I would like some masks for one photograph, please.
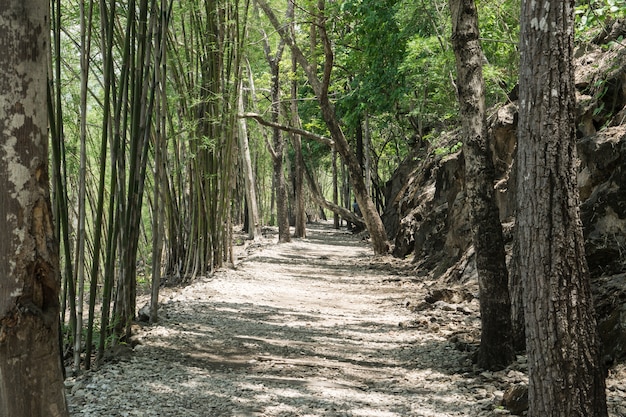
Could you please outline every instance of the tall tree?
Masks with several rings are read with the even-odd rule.
[[[272,127],[272,143],[268,143],[268,148],[272,158],[274,170],[274,184],[276,196],[276,215],[279,233],[279,242],[290,242],[290,229],[288,207],[288,197],[287,186],[284,171],[284,158],[285,140],[281,130],[277,127]],[[265,56],[270,67],[271,81],[271,103],[270,110],[272,123],[278,124],[281,110],[280,67],[285,46],[285,40],[281,38],[273,56],[267,34],[263,31],[264,48]],[[287,11],[288,17],[292,17],[293,13],[293,2],[288,0],[288,6]]]
[[[292,134],[292,144],[294,151],[294,200],[295,222],[294,235],[298,238],[306,238],[306,220],[304,190],[304,168],[301,136],[297,134]],[[300,127],[301,123],[298,112],[298,82],[295,75],[291,82],[291,117],[293,126]],[[297,71],[297,62],[292,54],[292,65],[291,70],[294,75]],[[290,30],[295,31],[295,22]]]
[[[575,0],[541,3],[532,0],[523,0],[522,5],[520,46],[521,50],[517,166],[517,236],[519,247],[519,268],[524,288],[526,335],[529,369],[529,416],[579,417],[588,416],[607,416],[605,382],[599,359],[597,332],[580,220],[577,184],[575,133],[575,98],[573,60],[573,29]]]
[[[508,277],[502,229],[494,194],[495,172],[487,141],[485,113],[485,91],[482,73],[482,63],[483,55],[479,40],[478,15],[474,0],[450,0],[449,4],[452,18],[452,41],[457,63],[458,93],[464,140],[463,150],[465,161],[465,185],[466,197],[470,207],[470,219],[478,273],[481,320],[481,341],[478,353],[478,365],[487,369],[503,369],[515,359],[512,343],[511,326],[511,307],[508,289]]]
[[[238,136],[239,142],[240,154],[245,191],[249,226],[248,231],[249,239],[258,240],[262,235],[260,219],[257,198],[255,175],[252,164],[248,134],[247,120],[242,117],[239,122],[239,132]],[[244,110],[243,80],[240,80],[240,90],[238,100],[238,111],[242,114]]]
[[[13,417],[68,416],[64,393],[59,345],[59,317],[58,246],[55,240],[49,191],[47,134],[48,124],[46,101],[48,48],[50,44],[49,5],[48,0],[5,0],[0,5],[0,36],[4,43],[0,61],[0,130],[2,134],[0,157],[0,185],[4,191],[0,195],[0,220],[4,236],[0,241],[0,355],[0,415]]]
[[[321,78],[317,75],[317,64],[309,60],[298,46],[288,26],[280,22],[266,0],[257,0],[258,4],[264,12],[277,32],[289,47],[296,60],[305,73],[308,81],[317,98],[323,119],[329,131],[338,152],[345,162],[349,171],[354,194],[358,203],[371,238],[374,252],[378,254],[384,254],[388,252],[389,246],[386,232],[379,214],[367,190],[360,165],[346,138],[329,93],[331,77],[334,66],[334,55],[332,43],[327,31],[327,18],[325,10],[326,2],[322,0],[318,0],[315,10],[314,20],[324,53],[324,57]]]

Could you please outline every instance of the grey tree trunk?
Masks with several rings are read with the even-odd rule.
[[[0,351],[0,415],[15,417],[68,417],[64,393],[59,343],[59,279],[58,246],[54,233],[49,191],[47,134],[48,124],[46,100],[48,48],[50,44],[49,5],[46,0],[6,0],[0,3],[0,37],[3,41],[3,50],[0,56],[0,130],[2,134],[0,150],[0,225],[4,237],[0,240]]]
[[[529,417],[607,417],[605,382],[599,359],[597,332],[582,235],[577,184],[577,160],[575,142],[575,97],[573,64],[573,24],[574,0],[544,3],[524,0],[522,4],[519,115],[517,163],[517,230],[520,275],[524,288],[526,335],[529,371]]]
[[[295,200],[294,204],[295,218],[295,228],[294,235],[298,238],[306,238],[306,220],[304,190],[304,180],[303,157],[301,136],[298,134],[292,134],[292,143],[294,151],[295,166],[294,179],[294,188]],[[292,125],[298,127],[301,125],[298,111],[298,94],[297,79],[291,80],[291,109]],[[294,57],[292,57],[292,72],[295,74],[297,70],[297,63]]]
[[[283,170],[284,162],[284,148],[285,142],[283,134],[278,128],[274,128],[272,136],[273,140],[273,151],[272,155],[276,197],[276,211],[279,234],[279,242],[285,243],[291,241],[289,219],[287,186]],[[277,124],[280,110],[279,64],[279,61],[271,64],[272,70],[272,121]]]
[[[482,74],[482,52],[479,41],[478,16],[474,0],[449,0],[452,19],[452,41],[456,57],[458,81],[458,96],[464,137],[465,183],[467,198],[470,205],[470,219],[478,273],[481,320],[481,341],[478,353],[478,365],[483,368],[495,370],[504,368],[515,359],[512,343],[511,326],[511,308],[508,287],[508,274],[505,255],[503,234],[494,194],[495,171],[490,155],[486,137],[484,80]]]
[[[271,155],[273,164],[273,171],[274,187],[276,199],[276,215],[279,232],[279,242],[283,243],[290,242],[291,238],[290,233],[287,186],[283,170],[284,162],[284,151],[285,141],[280,129],[273,126],[272,133],[272,145],[268,144],[268,149]],[[279,122],[281,93],[280,95],[280,65],[284,51],[285,41],[281,39],[274,55],[272,56],[269,41],[267,35],[263,31],[264,45],[264,51],[271,73],[271,120],[276,126]],[[288,15],[293,16],[293,3],[288,0]]]
[[[244,179],[249,222],[250,226],[248,232],[250,239],[257,240],[262,236],[259,212],[257,201],[257,195],[255,187],[256,182],[251,159],[248,136],[247,122],[245,118],[240,118],[239,125],[239,133],[238,138],[242,163],[242,168]],[[244,113],[243,92],[243,83],[240,81],[240,89],[238,101],[238,108],[240,113]]]
[[[339,206],[338,174],[337,159],[337,154],[336,150],[332,150],[332,155],[332,201],[334,205]],[[335,230],[340,228],[340,218],[337,213],[333,213],[333,222]]]

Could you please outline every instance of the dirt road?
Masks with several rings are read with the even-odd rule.
[[[235,269],[222,270],[211,277],[200,279],[181,289],[164,291],[159,325],[139,327],[136,338],[139,344],[121,359],[67,381],[69,405],[73,416],[91,417],[124,416],[212,417],[217,416],[356,416],[402,417],[479,416],[509,415],[499,404],[506,387],[526,380],[523,357],[511,368],[495,374],[474,369],[464,348],[475,341],[479,325],[477,300],[446,300],[430,304],[422,301],[436,283],[416,280],[409,263],[385,257],[374,257],[366,242],[346,232],[336,231],[325,224],[311,226],[308,238],[277,246],[270,237],[261,244],[252,244],[238,258]]]

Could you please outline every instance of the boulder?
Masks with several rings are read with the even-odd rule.
[[[528,410],[528,386],[525,384],[516,384],[508,388],[504,393],[502,401],[502,406],[508,410],[513,414],[517,415],[521,415]]]

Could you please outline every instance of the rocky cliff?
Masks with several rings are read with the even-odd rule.
[[[626,47],[626,43],[615,41],[626,34],[626,22],[618,22],[610,31],[579,50],[576,58],[577,117],[578,150],[580,162],[578,180],[587,257],[597,296],[596,307],[607,353],[613,359],[626,359]],[[464,161],[461,149],[456,150],[460,138],[457,130],[443,134],[436,140],[413,150],[388,183],[386,192],[387,206],[383,219],[389,235],[395,244],[393,254],[398,257],[412,256],[418,273],[437,280],[440,285],[462,285],[476,279],[468,218],[468,208],[464,196]],[[515,208],[514,182],[517,115],[517,103],[513,100],[490,110],[488,118],[489,142],[498,177],[495,185],[501,220],[510,246],[514,230]]]

